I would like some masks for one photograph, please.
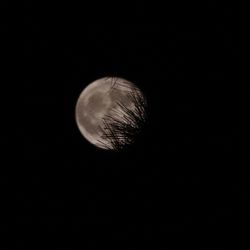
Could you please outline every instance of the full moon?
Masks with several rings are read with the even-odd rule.
[[[119,150],[126,146],[131,144],[135,141],[136,135],[140,133],[142,127],[146,120],[146,99],[141,90],[136,85],[129,81],[122,78],[114,77],[104,77],[89,84],[81,93],[76,103],[75,116],[77,125],[82,135],[92,144],[102,149],[115,150]]]

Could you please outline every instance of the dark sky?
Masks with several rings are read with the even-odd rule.
[[[242,142],[244,136],[242,126],[246,120],[240,111],[245,102],[240,84],[241,78],[241,32],[236,21],[239,14],[237,8],[208,4],[204,6],[147,6],[141,3],[129,6],[121,3],[111,8],[104,4],[94,3],[92,7],[68,3],[57,6],[36,6],[27,1],[26,7],[24,41],[25,62],[29,71],[25,80],[25,119],[23,125],[23,156],[25,163],[22,169],[18,169],[16,175],[21,176],[16,189],[16,199],[19,209],[15,216],[15,229],[22,232],[16,240],[17,247],[52,245],[54,249],[100,249],[114,247],[118,249],[180,249],[184,247],[202,249],[225,249],[232,244],[240,248],[234,235],[241,233],[241,243],[246,234],[245,227],[249,218],[249,180],[242,157],[246,150]],[[102,151],[89,144],[80,134],[74,120],[75,104],[80,93],[90,82],[108,75],[123,77],[137,84],[146,94],[149,105],[148,122],[140,137],[132,147],[120,153]]]

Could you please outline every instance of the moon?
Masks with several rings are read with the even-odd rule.
[[[140,131],[142,126],[146,120],[146,98],[140,89],[133,83],[122,78],[114,77],[104,77],[89,84],[81,93],[76,103],[75,114],[76,123],[83,137],[92,144],[101,149],[118,150],[134,142],[136,136]]]

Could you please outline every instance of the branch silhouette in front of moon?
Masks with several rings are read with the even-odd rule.
[[[141,90],[133,83],[122,78],[114,77],[106,77],[97,80],[90,84],[83,90],[78,99],[75,112],[77,125],[82,135],[92,144],[102,149],[119,151],[125,147],[133,144],[140,133],[146,121],[147,116],[146,114],[147,102],[145,97]]]

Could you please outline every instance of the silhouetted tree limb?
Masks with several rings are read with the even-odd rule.
[[[131,89],[128,94],[129,103],[133,103],[134,107],[133,108],[125,106],[122,102],[117,102],[118,109],[113,110],[113,114],[107,115],[103,118],[103,125],[104,126],[100,127],[102,133],[100,142],[104,148],[119,151],[124,148],[124,147],[134,143],[146,121],[146,108],[147,104],[145,98],[139,90],[135,87],[131,87]]]

